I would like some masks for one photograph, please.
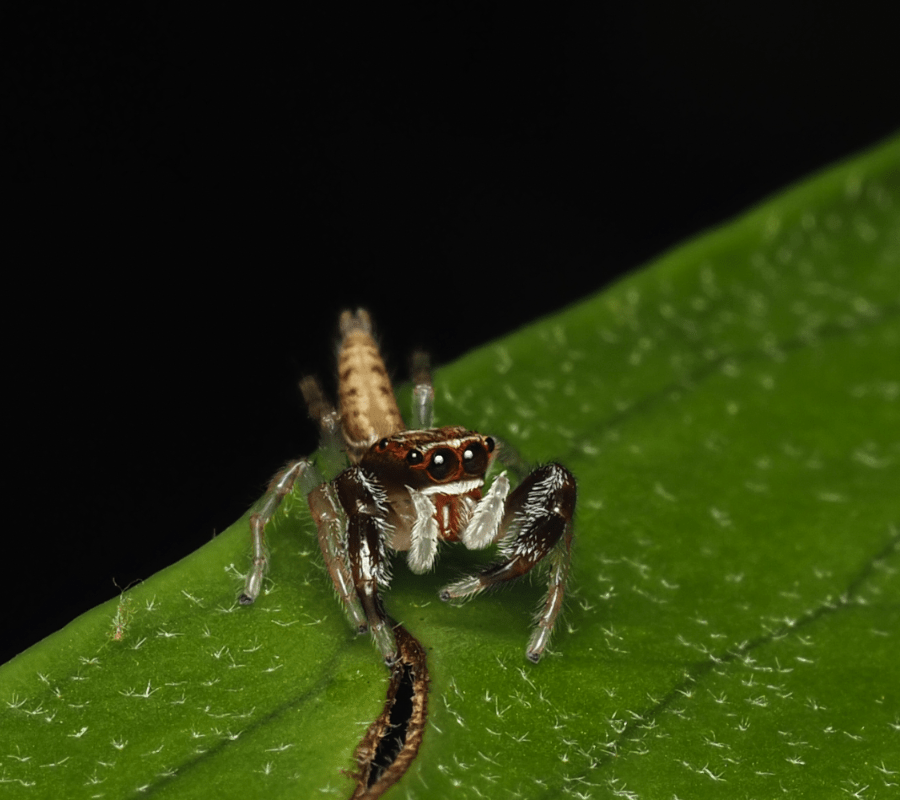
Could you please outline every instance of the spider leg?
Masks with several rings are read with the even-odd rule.
[[[548,464],[531,472],[505,501],[503,517],[497,528],[496,539],[499,543],[502,560],[476,574],[445,587],[440,594],[442,601],[466,597],[527,574],[546,557],[550,567],[547,591],[526,651],[527,658],[536,664],[543,654],[562,606],[569,569],[573,534],[572,521],[576,498],[575,482],[571,473],[559,464]],[[482,502],[491,498],[491,491]]]
[[[326,398],[318,379],[312,376],[307,376],[301,380],[300,387],[311,418],[317,423],[320,432],[319,447],[316,462],[325,476],[334,476],[345,468],[348,462],[342,435],[340,414]]]
[[[312,514],[317,526],[319,546],[332,581],[349,619],[359,633],[365,633],[368,628],[368,621],[356,592],[347,549],[347,517],[340,505],[333,486],[325,482],[310,494],[308,500]]]
[[[496,446],[496,455],[495,462],[505,470],[510,472],[515,478],[517,484],[521,484],[531,472],[531,467],[526,460],[522,458],[517,449],[505,441],[494,437]]]
[[[268,567],[269,558],[265,542],[265,527],[272,518],[286,495],[292,492],[298,481],[300,490],[305,497],[309,497],[314,488],[325,482],[320,469],[307,458],[290,463],[276,474],[270,482],[266,492],[254,509],[250,519],[252,550],[252,566],[247,576],[244,590],[238,599],[241,605],[251,605],[259,596]],[[318,423],[320,430],[320,449],[317,463],[325,469],[327,474],[335,474],[346,466],[346,457],[342,450],[339,415],[325,398],[318,381],[314,378],[306,378],[299,384],[311,416]]]
[[[548,581],[548,589],[542,606],[535,619],[535,626],[526,649],[526,657],[534,663],[539,661],[550,639],[557,618],[562,608],[571,560],[572,527],[568,523],[565,536],[561,537],[547,555],[550,566]]]
[[[397,657],[397,648],[393,633],[393,621],[387,616],[379,591],[379,587],[387,587],[390,582],[390,564],[386,548],[386,541],[393,529],[388,521],[389,509],[388,498],[382,487],[361,467],[351,467],[339,476],[334,483],[338,500],[347,517],[346,549],[348,557],[344,569],[349,565],[349,576],[355,588],[357,598],[368,624],[370,632],[386,663],[393,664]]]
[[[413,353],[411,360],[411,374],[413,383],[412,414],[412,427],[416,429],[427,429],[433,427],[434,407],[434,399],[435,395],[430,372],[430,359],[427,353],[420,350]]]
[[[266,492],[255,508],[250,518],[250,526],[253,558],[251,569],[247,576],[243,593],[238,598],[240,605],[251,605],[259,596],[268,566],[268,553],[265,541],[265,527],[272,518],[286,495],[291,492],[298,480],[304,495],[308,494],[314,486],[322,482],[321,474],[310,461],[303,459],[291,463],[276,474],[270,482]]]

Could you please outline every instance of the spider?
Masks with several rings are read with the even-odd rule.
[[[544,465],[527,474],[512,493],[506,472],[499,474],[483,494],[486,472],[501,448],[495,439],[459,426],[432,427],[434,394],[426,355],[418,352],[413,358],[413,430],[404,425],[366,310],[344,311],[340,317],[339,376],[339,412],[328,403],[315,377],[300,382],[304,398],[321,431],[320,463],[341,470],[330,482],[308,458],[292,462],[275,476],[250,518],[253,559],[239,603],[252,604],[260,594],[268,565],[264,531],[284,497],[296,486],[307,498],[328,572],[349,619],[360,634],[369,631],[388,666],[398,658],[392,621],[386,613],[380,593],[391,583],[389,551],[406,551],[411,572],[422,574],[434,565],[440,541],[463,543],[469,550],[499,544],[500,560],[477,573],[442,588],[441,600],[463,599],[526,574],[546,558],[549,565],[548,589],[526,649],[526,657],[536,664],[544,653],[562,605],[570,563],[576,490],[573,474],[558,463]]]

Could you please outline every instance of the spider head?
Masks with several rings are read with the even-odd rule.
[[[371,446],[361,461],[361,465],[374,471],[385,481],[428,493],[451,494],[466,492],[482,485],[484,476],[493,457],[495,446],[493,439],[462,427],[451,426],[436,429],[405,431],[380,440]]]

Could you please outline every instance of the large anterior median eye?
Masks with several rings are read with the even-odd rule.
[[[471,474],[482,474],[486,471],[488,463],[488,452],[480,442],[473,442],[465,447],[463,454],[463,466],[466,473]]]
[[[441,480],[456,470],[458,466],[458,460],[456,454],[451,450],[444,447],[433,452],[427,470],[431,477],[437,480]]]

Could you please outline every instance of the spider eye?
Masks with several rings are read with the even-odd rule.
[[[377,446],[379,450],[383,450],[388,447],[388,443],[389,443],[387,438],[383,438],[383,439],[379,441]]]
[[[495,443],[492,437],[487,437],[485,440],[485,444],[489,453],[492,453],[495,447]]]
[[[450,449],[442,448],[435,451],[430,460],[427,470],[430,476],[436,480],[442,480],[458,468],[458,461],[454,452]]]
[[[423,454],[419,450],[413,449],[408,452],[406,456],[407,463],[414,465],[421,463],[423,460]]]
[[[473,442],[467,446],[463,452],[463,465],[464,469],[467,474],[483,474],[487,468],[488,460],[488,452],[480,442]]]

